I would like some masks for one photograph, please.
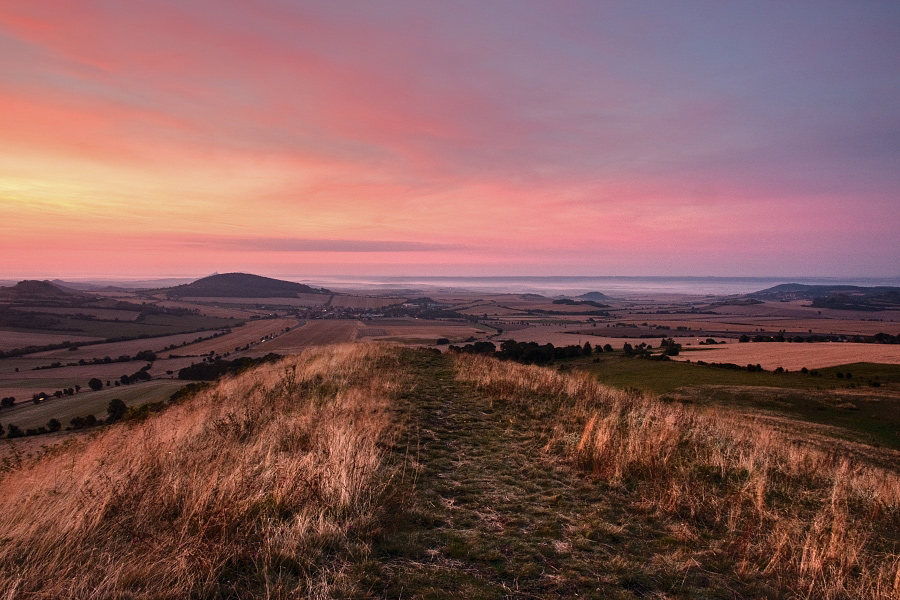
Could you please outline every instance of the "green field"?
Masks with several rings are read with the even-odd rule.
[[[773,412],[804,421],[839,428],[834,433],[842,438],[900,449],[900,365],[858,363],[819,369],[819,376],[798,373],[749,372],[671,361],[657,361],[627,358],[617,354],[604,356],[595,364],[592,358],[581,358],[559,363],[590,373],[602,382],[613,387],[637,389],[684,402],[716,405]],[[838,371],[844,374],[844,378],[837,378]],[[852,374],[851,380],[845,377],[848,372]],[[881,384],[874,388],[873,381]]]
[[[900,389],[900,365],[885,365],[870,363],[859,363],[818,369],[819,377],[798,372],[776,373],[771,371],[753,372],[734,370],[682,362],[645,360],[625,357],[618,353],[561,362],[574,368],[589,372],[606,384],[622,388],[632,388],[660,394],[668,393],[687,386],[710,385],[735,386],[756,386],[811,390],[855,389],[871,387],[870,382],[878,381],[883,389]],[[851,379],[837,377],[837,372],[853,374]]]

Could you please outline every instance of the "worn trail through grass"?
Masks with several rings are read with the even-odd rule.
[[[373,595],[390,598],[526,598],[551,597],[620,598],[649,597],[741,597],[752,589],[735,592],[721,575],[710,573],[708,555],[703,570],[695,559],[703,546],[672,523],[657,521],[652,514],[637,515],[608,490],[545,450],[549,417],[525,413],[483,397],[470,386],[456,380],[449,357],[415,355],[416,384],[404,396],[409,437],[398,446],[417,467],[417,480],[403,510],[397,510],[394,526],[378,543],[372,566],[370,588]]]

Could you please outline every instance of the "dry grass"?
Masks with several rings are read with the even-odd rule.
[[[392,419],[388,404],[400,385],[396,351],[378,345],[356,345],[314,350],[221,383],[214,388],[141,424],[115,426],[84,442],[2,476],[0,539],[0,598],[79,598],[346,597],[357,593],[351,572],[365,557],[387,501],[391,476],[383,461]]]
[[[459,356],[456,360],[458,378],[475,384],[492,397],[517,404],[520,409],[532,410],[534,403],[542,403],[557,415],[548,435],[547,449],[556,448],[629,500],[631,510],[661,515],[677,524],[683,538],[707,540],[707,551],[735,566],[735,577],[749,580],[766,578],[795,598],[853,598],[896,599],[900,594],[900,478],[896,473],[865,466],[841,457],[794,444],[770,428],[714,410],[702,410],[609,389],[588,377],[471,356]]]

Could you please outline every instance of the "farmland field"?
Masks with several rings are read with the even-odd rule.
[[[357,333],[358,337],[379,341],[389,341],[410,344],[434,344],[438,338],[448,338],[451,343],[463,342],[470,338],[482,338],[486,333],[492,333],[496,331],[493,327],[469,322],[419,319],[367,319],[364,327]]]
[[[122,375],[132,375],[148,363],[140,361],[130,361],[128,362],[78,366],[64,366],[59,368],[22,371],[16,373],[4,372],[0,377],[0,397],[13,396],[20,401],[29,400],[33,394],[44,392],[50,394],[57,390],[78,386],[87,389],[89,379],[97,378],[104,382],[108,381],[113,382],[120,379]],[[176,371],[198,360],[187,357],[169,360],[163,359],[155,361],[149,372],[153,377],[165,376],[167,370]]]
[[[160,352],[166,347],[174,345],[179,346],[185,342],[191,342],[199,337],[209,337],[218,332],[214,330],[203,331],[158,337],[90,345],[80,347],[76,350],[60,349],[32,354],[28,357],[52,359],[67,362],[82,359],[101,358],[105,356],[116,357],[126,354],[133,355],[143,350],[151,350],[155,352]]]
[[[57,315],[59,322],[50,329],[35,332],[42,333],[58,333],[79,336],[77,335],[105,338],[134,337],[145,336],[161,336],[207,329],[227,328],[236,325],[242,321],[231,319],[222,319],[197,315],[180,316],[170,315],[148,315],[143,321],[135,322],[117,322],[80,319],[63,315]]]
[[[257,313],[252,311],[229,307],[222,307],[204,304],[167,300],[157,302],[156,305],[165,308],[179,308],[199,311],[201,315],[220,318],[224,318],[247,319]]]
[[[330,295],[312,294],[300,294],[305,297],[310,296],[309,300],[302,298],[276,298],[240,297],[185,297],[180,300],[193,303],[211,303],[253,307],[260,306],[287,306],[294,307],[317,306],[327,303]]]
[[[98,319],[103,320],[133,321],[140,315],[140,311],[118,310],[110,308],[68,307],[20,307],[15,310],[23,312],[29,312],[46,314],[65,315],[85,315],[92,316]]]
[[[805,367],[811,369],[860,362],[869,362],[889,364],[900,364],[900,345],[845,343],[742,343],[713,346],[682,353],[673,360],[685,360],[713,362],[726,362],[738,364],[759,364],[766,369],[774,369],[780,366],[786,369],[795,370]]]
[[[252,356],[263,355],[269,353],[289,354],[299,352],[308,347],[347,342],[356,340],[357,332],[363,325],[360,321],[353,319],[349,320],[337,319],[328,319],[326,320],[310,320],[303,325],[273,340],[259,345],[246,354]]]
[[[18,348],[22,348],[32,346],[41,346],[60,343],[65,341],[80,342],[96,341],[102,338],[88,336],[74,335],[71,333],[43,333],[0,330],[0,351],[7,351]]]
[[[58,419],[65,427],[73,417],[92,414],[99,418],[105,417],[108,404],[114,398],[119,398],[130,406],[141,405],[149,402],[164,401],[187,383],[176,380],[155,380],[132,385],[95,391],[84,391],[73,396],[51,399],[36,405],[29,401],[18,404],[13,408],[0,410],[0,418],[5,426],[11,423],[23,428],[44,426],[52,417]]]
[[[264,337],[282,333],[285,328],[294,327],[299,323],[296,319],[268,319],[250,321],[238,328],[234,328],[230,334],[183,347],[172,352],[179,355],[202,355],[211,352],[222,354],[235,351],[235,349],[250,344],[258,343]]]
[[[401,298],[369,297],[361,296],[335,295],[332,299],[330,305],[335,307],[344,308],[369,309],[376,309],[398,304],[405,300]]]

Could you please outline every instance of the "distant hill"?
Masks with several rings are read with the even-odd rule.
[[[593,301],[601,301],[612,300],[609,296],[599,292],[589,292],[576,297],[577,299]]]
[[[49,281],[29,280],[24,280],[11,287],[6,287],[0,288],[0,297],[17,299],[20,298],[37,299],[48,298],[57,298],[75,296],[79,294],[73,290],[67,290],[55,285]]]
[[[810,285],[791,283],[779,285],[746,295],[747,297],[760,300],[778,301],[801,300],[810,300],[813,307],[826,308],[847,310],[874,311],[900,309],[900,288],[887,286],[867,287],[844,285]]]
[[[314,293],[331,294],[329,290],[313,288],[307,285],[244,273],[225,273],[212,275],[187,284],[177,286],[164,291],[169,297],[218,297],[263,298],[288,298],[295,297],[301,293]]]
[[[67,291],[71,291],[77,293],[83,291],[108,291],[111,286],[96,285],[98,284],[79,282],[71,282],[58,279],[55,279],[49,282],[59,288]]]

